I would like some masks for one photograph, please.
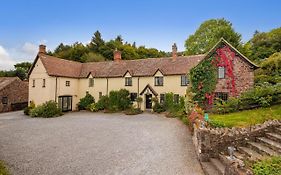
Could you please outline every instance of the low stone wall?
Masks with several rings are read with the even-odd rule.
[[[209,161],[209,158],[216,157],[222,152],[226,152],[228,147],[231,146],[237,147],[238,146],[245,145],[247,141],[256,139],[254,137],[260,137],[265,135],[265,132],[272,131],[277,126],[281,126],[281,121],[276,120],[267,121],[263,124],[259,124],[246,128],[214,128],[204,127],[207,123],[197,121],[194,125],[193,142],[195,146],[198,157],[201,161]]]

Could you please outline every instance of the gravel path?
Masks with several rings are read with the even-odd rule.
[[[35,174],[52,175],[76,175],[113,174],[151,174],[172,175],[176,174],[195,175],[199,175],[204,174],[196,157],[190,134],[186,127],[179,120],[162,117],[146,113],[135,116],[128,116],[121,114],[111,114],[80,112],[69,113],[61,117],[49,119],[35,118],[30,118],[23,115],[21,110],[20,112],[0,114],[0,159],[6,161],[12,174],[17,174],[31,175]]]

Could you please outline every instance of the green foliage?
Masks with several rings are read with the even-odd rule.
[[[214,91],[216,86],[217,80],[217,70],[216,66],[212,64],[213,57],[209,57],[211,58],[205,59],[199,63],[196,67],[192,68],[190,72],[190,79],[192,87],[191,86],[191,91],[195,94],[193,98],[200,106],[200,107],[204,107],[206,99],[205,93],[206,94],[212,94]]]
[[[97,111],[98,110],[102,110],[106,109],[109,105],[109,97],[107,96],[102,96],[96,104]]]
[[[10,175],[9,171],[8,170],[6,167],[5,163],[2,161],[0,161],[0,175]]]
[[[26,115],[30,115],[31,110],[35,108],[35,104],[34,101],[31,101],[29,106],[24,108],[24,114]]]
[[[85,97],[81,98],[78,104],[78,109],[80,110],[84,110],[88,108],[88,106],[92,104],[93,103],[95,103],[95,99],[94,98],[91,94],[87,93]]]
[[[61,109],[59,108],[58,107],[57,103],[53,101],[48,101],[46,102],[41,105],[39,105],[33,109],[32,109],[30,113],[31,117],[41,117],[46,118],[57,117],[61,115],[62,115]]]
[[[271,55],[276,52],[280,52],[281,50],[281,27],[272,30],[268,32],[258,32],[257,30],[253,37],[247,44],[248,50],[248,54],[247,56],[254,61],[259,62],[259,61],[269,57]]]
[[[278,157],[271,157],[271,158],[260,161],[254,164],[252,168],[255,175],[280,175],[281,173],[281,158],[280,156]]]
[[[224,122],[213,120],[209,120],[209,122],[208,122],[211,127],[218,128],[222,128],[227,126],[223,123]]]
[[[167,111],[166,110],[164,104],[160,104],[157,100],[155,103],[154,101],[153,110],[154,112],[159,113]]]
[[[137,47],[135,43],[131,44],[127,42],[123,42],[122,36],[118,35],[115,39],[108,41],[104,41],[100,32],[96,31],[93,36],[90,43],[86,46],[81,43],[77,42],[71,45],[64,45],[62,42],[54,51],[54,52],[49,54],[65,59],[68,59],[81,62],[91,62],[109,60],[113,60],[113,52],[116,48],[122,52],[122,59],[126,60],[135,59],[147,58],[156,57],[154,58],[167,56],[168,54],[162,51],[158,51],[157,49],[153,48],[145,48],[145,46],[141,46]]]
[[[90,110],[92,112],[98,112],[99,110],[97,107],[97,103],[93,103],[89,105],[88,106],[88,110]]]
[[[133,106],[132,105],[129,109],[125,110],[124,114],[125,113],[127,115],[134,115],[141,114],[143,111],[139,108],[137,108]]]
[[[16,76],[20,78],[22,80],[27,79],[27,75],[30,68],[32,64],[28,62],[21,62],[23,63],[18,63],[14,65],[15,69],[14,70],[4,71],[0,71],[0,77],[16,77]]]
[[[265,60],[261,62],[261,65],[259,69],[255,71],[255,83],[262,83],[267,82],[273,84],[281,83],[281,52],[276,52],[278,53],[275,53]]]
[[[191,115],[190,114],[192,110],[195,106],[195,103],[193,99],[194,99],[195,93],[192,92],[191,87],[192,86],[188,86],[187,90],[186,91],[185,106],[185,110],[187,114],[187,115]]]
[[[118,111],[122,111],[129,108],[131,105],[130,94],[128,90],[124,89],[120,89],[119,91],[110,91],[109,96],[109,104],[108,108],[104,108],[114,112]]]
[[[209,51],[219,40],[222,37],[231,43],[236,48],[240,46],[241,42],[241,36],[239,33],[235,32],[233,27],[232,26],[231,22],[228,21],[223,18],[221,19],[211,19],[204,22],[203,22],[193,35],[190,35],[186,41],[185,40],[186,54],[188,55],[203,54]]]
[[[216,101],[215,105],[213,108],[213,112],[221,114],[229,113],[241,110],[249,109],[259,107],[267,107],[276,104],[281,103],[281,85],[279,84],[275,85],[263,84],[261,85],[256,87],[252,89],[241,94],[239,98],[230,98],[227,102],[219,101],[221,100]]]
[[[137,106],[139,109],[141,105],[141,104],[143,101],[142,96],[141,98],[140,96],[136,98]]]

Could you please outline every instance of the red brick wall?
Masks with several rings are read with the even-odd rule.
[[[237,93],[236,96],[238,96],[243,92],[253,87],[254,83],[254,71],[251,67],[244,59],[239,56],[235,56],[234,61],[233,59],[234,70],[235,84]],[[227,85],[227,80],[229,77],[228,78],[226,74],[225,79],[218,79],[218,82],[216,86],[215,92],[228,92],[229,94],[229,96],[234,96],[230,93],[230,90]]]
[[[14,81],[13,82],[0,91],[0,112],[5,112],[13,110],[11,104],[28,102],[28,83],[20,80],[20,79]],[[4,97],[8,97],[8,103],[7,105],[3,105],[2,102],[2,98]]]

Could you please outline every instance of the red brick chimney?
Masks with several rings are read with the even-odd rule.
[[[121,51],[119,51],[118,52],[117,47],[113,53],[114,55],[114,61],[120,61],[122,59],[121,56]]]
[[[176,60],[177,56],[177,47],[175,42],[172,46],[172,59],[175,60]]]
[[[39,53],[47,54],[46,53],[46,46],[41,44],[40,46],[39,44]]]

